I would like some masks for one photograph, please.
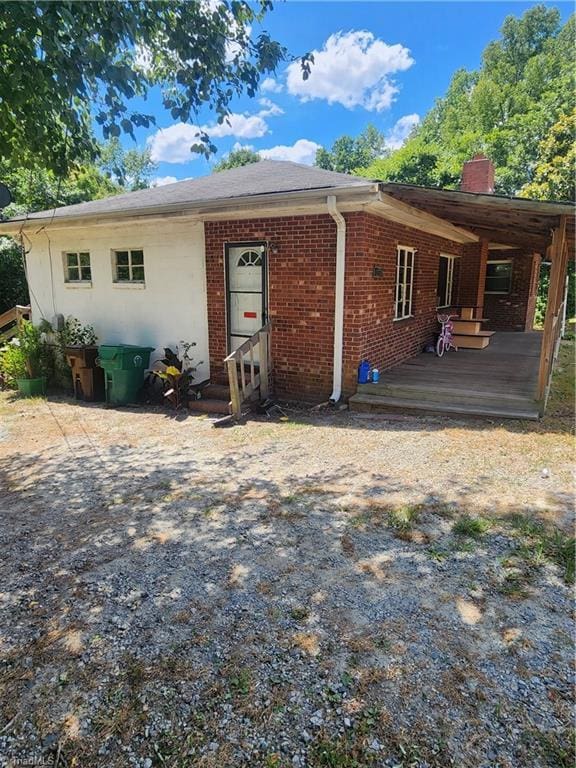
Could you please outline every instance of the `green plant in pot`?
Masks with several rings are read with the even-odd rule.
[[[45,394],[46,384],[46,378],[43,371],[42,360],[44,344],[41,332],[31,321],[22,320],[19,325],[17,336],[8,343],[0,352],[0,369],[4,379],[15,382],[21,394],[25,396],[36,396]]]

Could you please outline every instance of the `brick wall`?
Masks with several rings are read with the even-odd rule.
[[[213,379],[223,372],[223,360],[227,353],[225,305],[224,250],[226,242],[268,241],[274,245],[268,252],[269,314],[273,323],[272,342],[275,391],[280,396],[316,401],[327,399],[332,392],[336,226],[330,215],[328,215],[205,223],[210,361]],[[347,226],[344,331],[343,391],[346,396],[355,392],[358,364],[363,358],[384,369],[418,353],[436,330],[436,292],[440,252],[460,255],[460,245],[360,212],[345,214]],[[416,247],[413,304],[414,318],[393,322],[396,269],[396,248],[398,244]],[[373,277],[374,265],[383,269],[382,277]]]
[[[485,294],[484,301],[484,316],[490,321],[485,324],[486,330],[503,331],[522,331],[531,330],[533,326],[536,297],[538,283],[540,260],[539,256],[518,251],[491,252],[491,258],[512,260],[512,272],[511,289],[509,294]]]
[[[382,370],[397,364],[421,351],[426,343],[432,341],[437,328],[436,314],[437,286],[440,253],[460,255],[461,245],[368,214],[354,213],[346,216],[348,248],[346,270],[344,342],[344,391],[347,396],[355,392],[358,364],[363,359],[367,359]],[[416,248],[413,293],[413,317],[394,321],[395,305],[396,256],[398,244]],[[382,277],[373,277],[374,266],[382,270]],[[458,277],[455,273],[455,286]]]
[[[205,223],[210,361],[213,378],[223,371],[223,360],[227,353],[225,306],[224,249],[226,243],[263,240],[273,244],[268,250],[268,298],[269,316],[273,323],[272,346],[275,391],[279,396],[315,400],[326,399],[332,392],[336,226],[330,215],[218,222]]]

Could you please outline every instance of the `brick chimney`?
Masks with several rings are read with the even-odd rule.
[[[473,159],[466,162],[463,165],[460,190],[467,192],[493,194],[495,175],[494,166],[491,160],[484,155],[478,153]]]

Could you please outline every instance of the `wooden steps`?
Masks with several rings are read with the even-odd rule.
[[[461,308],[460,317],[452,321],[453,327],[454,343],[458,349],[485,349],[489,344],[494,332],[485,331],[481,331],[482,323],[486,321],[486,318],[474,317],[475,308],[467,307]]]
[[[196,399],[190,399],[188,403],[189,410],[198,413],[227,415],[231,414],[231,409],[230,390],[227,384],[216,383],[208,382],[199,388],[200,397]]]
[[[458,349],[483,349],[487,347],[494,332],[486,331],[479,331],[476,333],[462,333],[454,334],[453,339],[454,343]]]
[[[419,401],[407,398],[355,394],[349,401],[350,411],[371,412],[407,412],[446,415],[457,415],[487,418],[517,419],[538,421],[538,410],[535,404],[533,408],[526,406],[521,409],[517,407],[511,408],[490,404],[474,402],[470,404],[446,402]]]
[[[218,414],[229,415],[231,412],[231,403],[225,400],[212,398],[202,398],[198,399],[189,400],[188,407],[190,411],[209,414]]]

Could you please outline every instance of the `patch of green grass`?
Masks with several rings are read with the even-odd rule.
[[[479,517],[472,517],[468,515],[464,515],[457,520],[456,520],[452,526],[452,531],[455,535],[475,539],[481,538],[491,527],[491,522],[485,518]]]
[[[537,752],[542,761],[540,764],[549,768],[572,768],[576,763],[576,756],[574,732],[570,729],[558,732],[543,732],[532,729],[524,732],[523,739],[529,749]]]
[[[387,520],[389,527],[393,529],[396,533],[403,534],[407,533],[412,530],[414,523],[416,523],[419,517],[421,509],[419,506],[411,505],[407,505],[391,510],[387,514]]]
[[[514,553],[515,557],[523,560],[529,567],[538,568],[549,562],[554,563],[561,570],[564,581],[568,584],[573,584],[575,580],[576,548],[576,538],[558,529],[548,526],[527,516],[521,515],[515,515],[510,521],[513,528],[520,536],[520,542]]]
[[[442,562],[449,557],[449,552],[443,549],[438,548],[434,547],[430,547],[427,551],[429,558],[437,562]]]
[[[299,622],[305,621],[309,615],[309,611],[306,607],[302,606],[296,606],[291,609],[290,614],[293,619]]]
[[[531,579],[530,573],[526,571],[514,571],[506,575],[503,581],[497,589],[500,594],[506,597],[521,599],[528,597],[529,593],[526,587]]]
[[[245,696],[249,694],[252,686],[252,675],[249,669],[245,667],[238,669],[235,673],[229,676],[228,680],[230,692],[235,695]]]
[[[374,758],[366,753],[362,746],[344,737],[337,739],[333,739],[323,738],[314,744],[309,754],[308,760],[310,768],[363,768],[374,763]]]

